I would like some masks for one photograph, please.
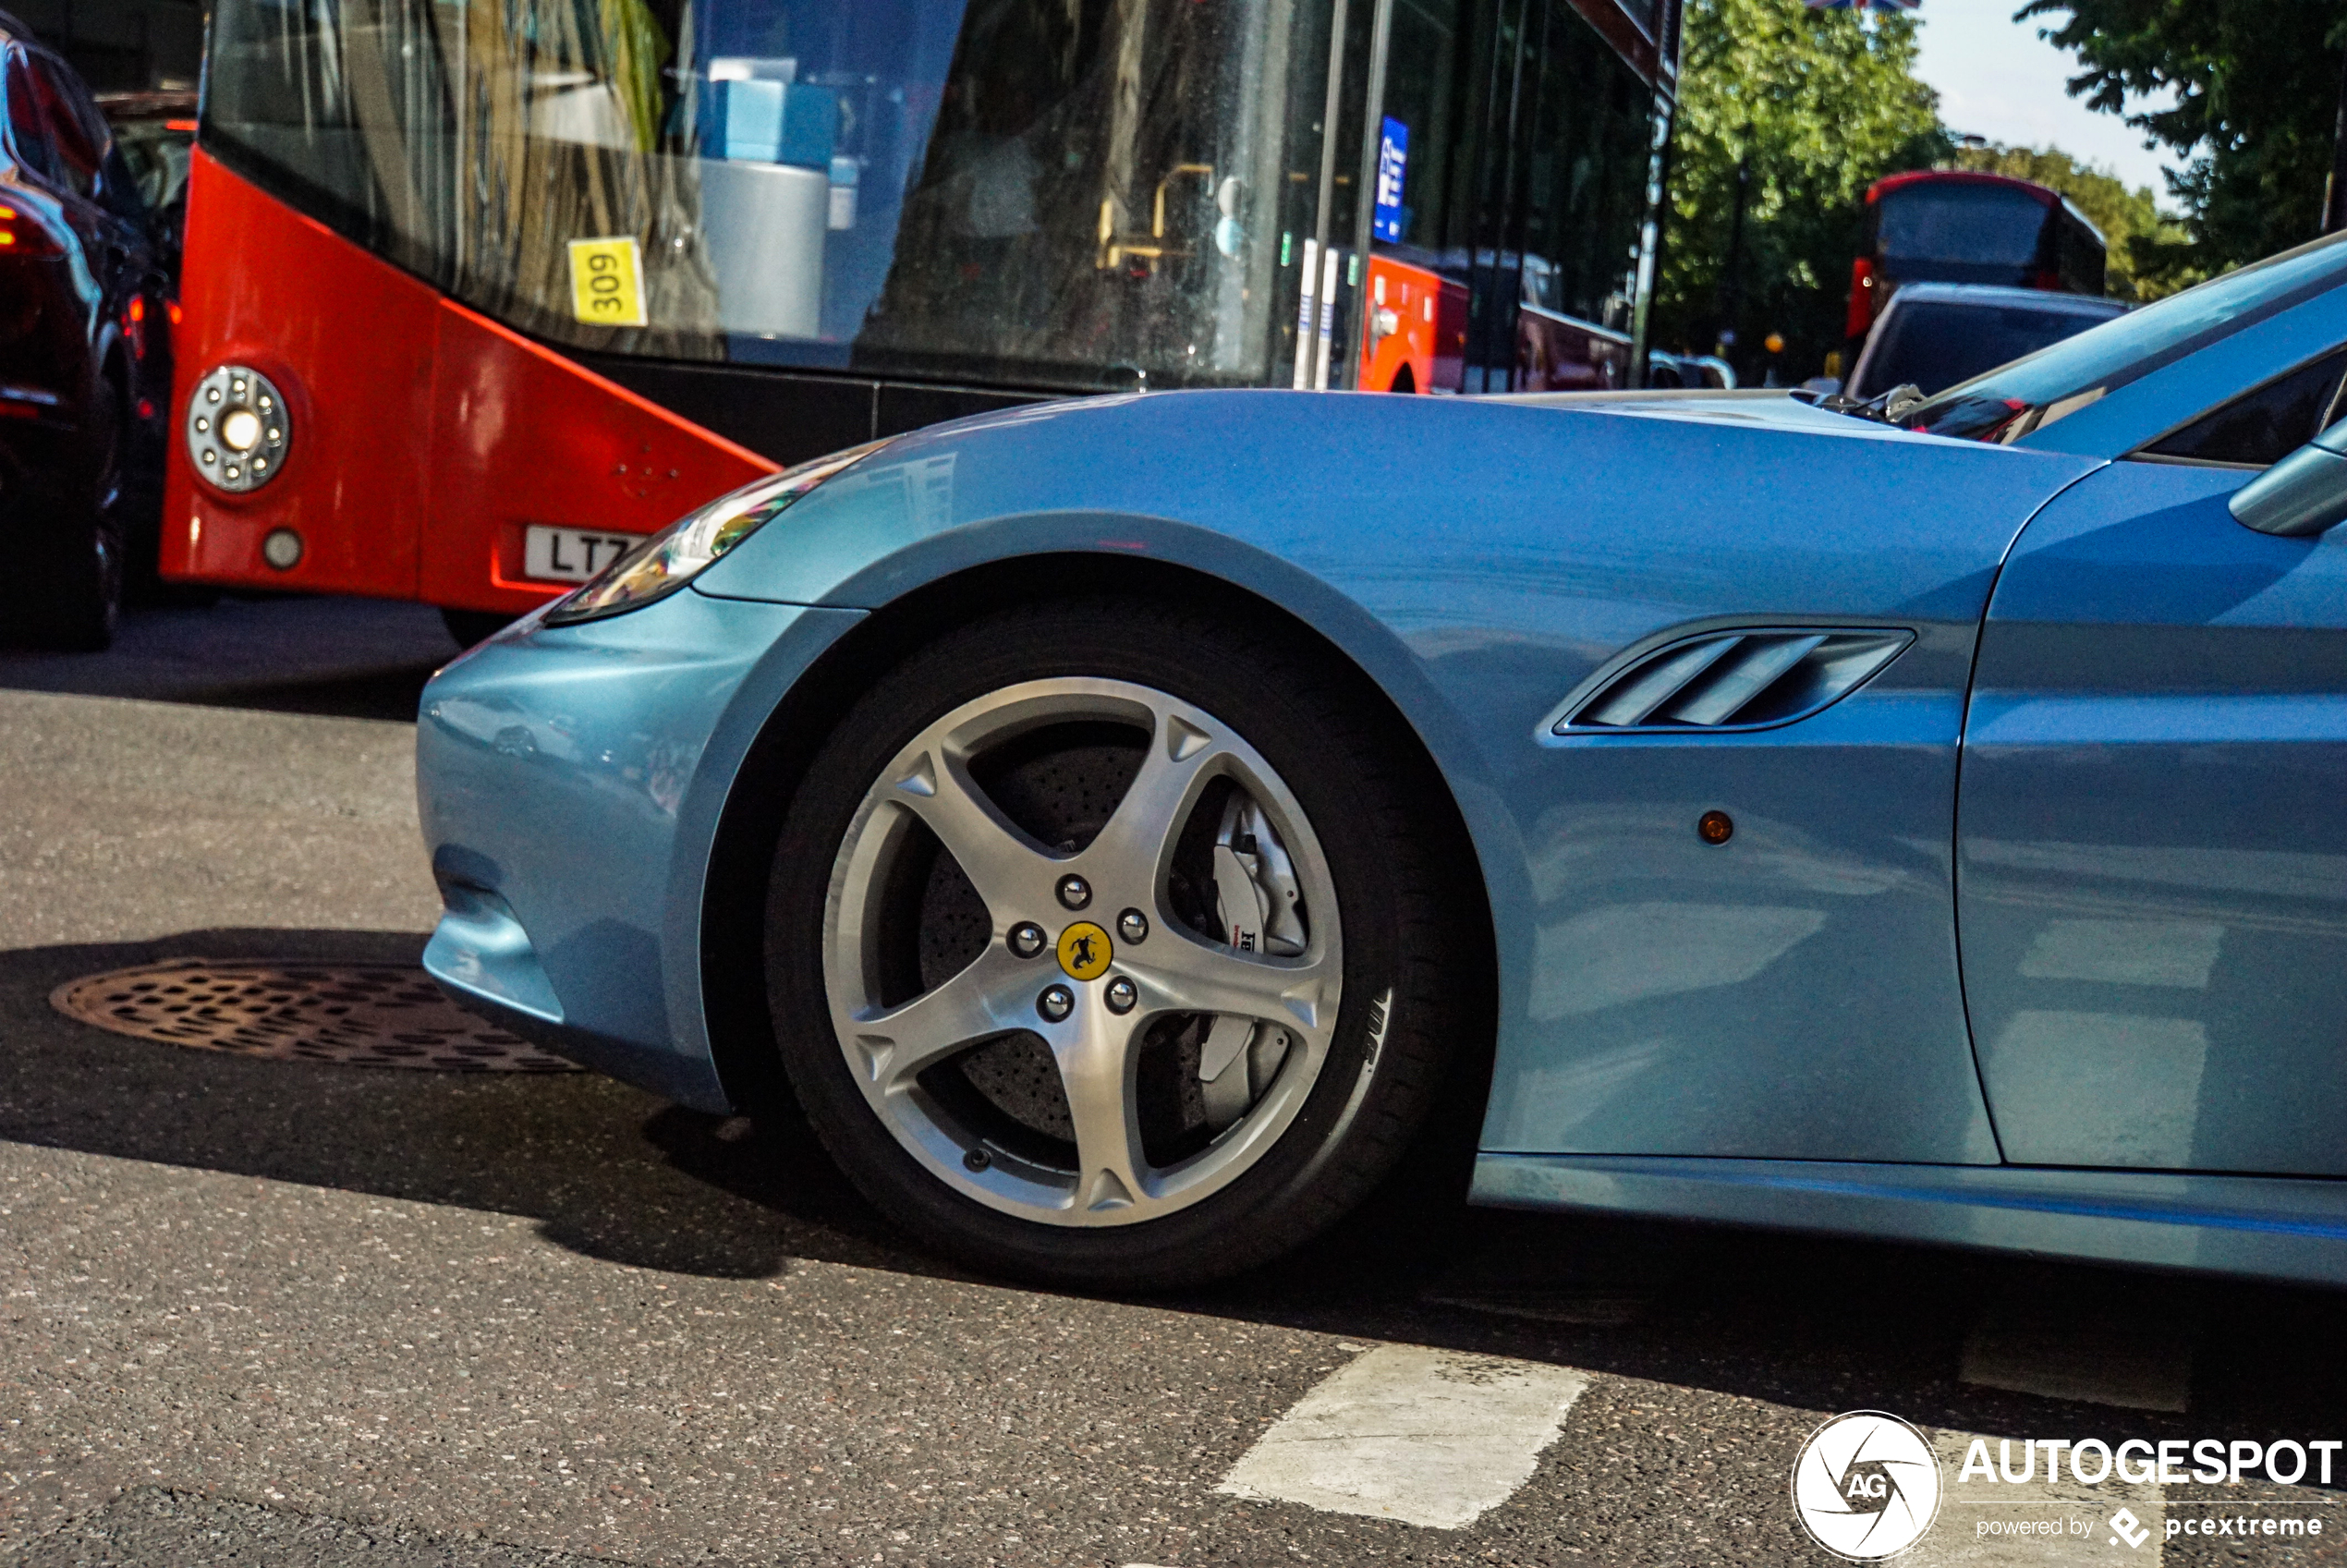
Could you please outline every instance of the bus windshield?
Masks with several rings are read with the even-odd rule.
[[[1278,341],[1274,274],[1312,216],[1289,171],[1315,166],[1327,4],[1160,5],[884,0],[219,0],[201,140],[233,169],[464,301],[532,334],[581,349],[1068,387],[1261,383]]]
[[[1906,428],[1953,437],[2012,443],[2166,365],[2347,281],[2347,235],[2335,235],[2216,278],[2126,314],[1954,387],[1899,418]]]

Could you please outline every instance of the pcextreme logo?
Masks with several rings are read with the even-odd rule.
[[[1937,1455],[1922,1433],[1905,1421],[1879,1411],[1856,1411],[1834,1416],[1811,1433],[1796,1458],[1792,1483],[1793,1503],[1805,1529],[1824,1550],[1851,1562],[1874,1562],[1903,1552],[1925,1534],[1939,1512],[1942,1481]]]

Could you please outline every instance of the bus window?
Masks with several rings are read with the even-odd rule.
[[[1308,117],[1294,151],[1287,93],[1264,88],[1265,73],[1295,43],[1259,12],[1217,6],[841,0],[517,0],[513,6],[456,7],[420,0],[346,0],[335,9],[292,0],[221,0],[203,140],[238,169],[475,306],[553,341],[622,352],[1056,385],[1259,383],[1269,377],[1282,230],[1297,227],[1286,172],[1318,146]],[[570,246],[580,240],[635,244],[640,310],[581,319]]]
[[[1879,248],[1886,271],[1902,281],[2008,283],[2037,271],[2049,207],[2029,191],[1999,186],[1936,185],[1904,187],[1885,196],[1880,202]],[[1982,268],[1995,276],[1958,277],[1944,274],[1958,268]]]
[[[1392,51],[1382,111],[1407,133],[1398,236],[1373,236],[1371,286],[1386,289],[1365,336],[1359,385],[1384,391],[1406,379],[1412,389],[1470,392],[1588,389],[1625,384],[1630,362],[1629,313],[1649,194],[1648,187],[1656,104],[1653,88],[1564,0],[1394,0]]]

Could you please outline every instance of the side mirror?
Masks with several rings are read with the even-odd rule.
[[[2231,496],[2228,506],[2240,523],[2256,531],[2282,537],[2312,537],[2347,519],[2347,420],[2342,420],[2265,471]]]

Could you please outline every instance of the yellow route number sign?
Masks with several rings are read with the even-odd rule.
[[[610,326],[646,326],[641,282],[640,251],[635,237],[573,239],[568,245],[576,318],[585,323]]]

